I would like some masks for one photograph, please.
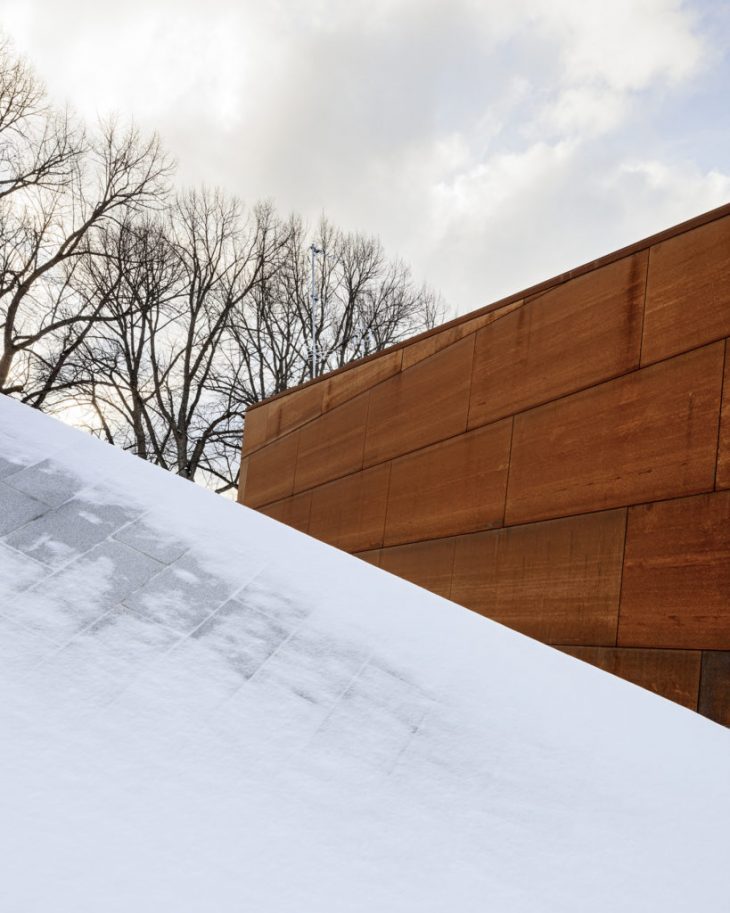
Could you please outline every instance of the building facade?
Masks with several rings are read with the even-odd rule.
[[[239,501],[504,624],[659,693],[726,725],[730,724],[730,378],[730,209],[728,205],[255,406],[247,414]]]

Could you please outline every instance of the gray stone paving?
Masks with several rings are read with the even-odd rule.
[[[205,570],[193,556],[186,554],[167,567],[144,588],[136,590],[124,600],[127,607],[183,633],[190,633],[223,604],[232,594],[236,586]]]
[[[0,542],[0,567],[2,571],[0,575],[0,614],[4,614],[4,609],[11,609],[13,600],[21,592],[48,575],[49,569],[40,563]]]
[[[0,455],[0,479],[6,478],[13,474],[18,472],[23,469],[23,463],[13,458]]]
[[[269,732],[270,744],[302,745],[314,737],[324,752],[333,747],[387,774],[418,728],[427,701],[417,688],[377,665],[363,649],[310,626],[308,619],[314,607],[304,594],[282,587],[266,568],[258,568],[244,555],[226,565],[227,574],[216,572],[172,530],[158,528],[137,508],[122,505],[103,485],[87,490],[82,480],[50,459],[23,461],[7,444],[0,460],[0,683],[23,678],[31,689],[54,683],[44,707],[49,719],[58,714],[82,715],[109,707],[132,714],[147,713],[157,700],[168,707],[169,725],[188,726],[191,713],[216,728],[225,742],[246,749],[246,719]],[[258,712],[245,697],[252,685],[264,699]]]
[[[58,567],[79,556],[106,538],[135,517],[135,513],[115,504],[97,503],[83,499],[73,499],[50,511],[45,511],[35,519],[21,525],[5,538],[6,543],[40,561],[54,567]]]
[[[182,556],[186,550],[185,544],[171,536],[162,537],[159,531],[150,526],[143,518],[124,527],[113,535],[115,539],[135,548],[140,551],[165,564],[170,564]]]
[[[77,493],[84,487],[81,480],[50,460],[44,460],[39,463],[12,474],[7,480],[7,484],[19,491],[24,492],[53,507],[57,507]]]
[[[206,648],[214,652],[245,679],[250,678],[286,639],[291,632],[275,620],[263,614],[253,607],[232,598],[194,631],[192,637]]]
[[[0,536],[16,530],[31,521],[41,517],[48,511],[48,505],[24,493],[18,491],[3,482],[0,482],[0,503],[2,507],[0,514]]]

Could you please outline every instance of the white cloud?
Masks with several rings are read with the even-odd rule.
[[[704,171],[692,162],[684,162],[672,165],[659,161],[648,159],[623,162],[606,180],[606,191],[611,194],[624,211],[628,213],[635,209],[642,213],[649,230],[683,220],[695,213],[703,212],[730,200],[730,168],[725,172],[715,169]]]
[[[628,104],[626,94],[610,88],[585,85],[571,87],[559,93],[554,101],[546,105],[536,125],[536,131],[543,130],[551,134],[591,137],[599,136],[617,128],[626,117]]]
[[[564,63],[566,76],[571,82],[597,81],[619,90],[640,90],[657,78],[677,82],[691,76],[701,61],[702,43],[695,31],[693,19],[687,5],[673,0],[614,0],[610,3],[600,0],[585,0],[577,3],[572,0],[553,0],[543,8],[546,24],[563,33],[565,49]]]
[[[117,110],[159,130],[180,162],[181,179],[221,184],[249,201],[272,196],[283,210],[298,209],[313,220],[324,208],[342,227],[380,233],[391,252],[408,257],[416,273],[437,284],[461,311],[628,242],[648,231],[722,201],[729,193],[721,163],[701,164],[676,151],[665,124],[645,130],[665,98],[680,98],[717,60],[712,51],[719,38],[702,33],[696,8],[678,0],[513,0],[508,4],[494,0],[272,0],[210,0],[204,7],[189,0],[135,0],[113,7],[90,0],[73,0],[61,5],[49,0],[0,0],[3,22],[37,64],[59,98],[69,99],[85,116]]]
[[[436,195],[443,216],[440,236],[422,247],[430,252],[428,269],[433,280],[450,286],[467,311],[536,283],[730,200],[730,171],[705,171],[691,163],[667,164],[650,160],[619,164],[597,163],[590,146],[561,143],[554,146],[539,143],[517,156],[496,156],[469,174],[460,176],[452,185],[441,187]],[[454,268],[453,252],[458,250],[458,269]]]

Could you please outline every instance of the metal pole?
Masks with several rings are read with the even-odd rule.
[[[322,252],[314,243],[310,246],[311,258],[311,281],[310,292],[311,314],[311,374],[312,378],[316,377],[318,372],[316,334],[316,305],[318,298],[316,290],[315,275],[315,257]]]

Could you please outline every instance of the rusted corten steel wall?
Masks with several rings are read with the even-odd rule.
[[[239,501],[505,624],[730,725],[730,378],[730,205],[682,225],[253,408],[247,415]]]

